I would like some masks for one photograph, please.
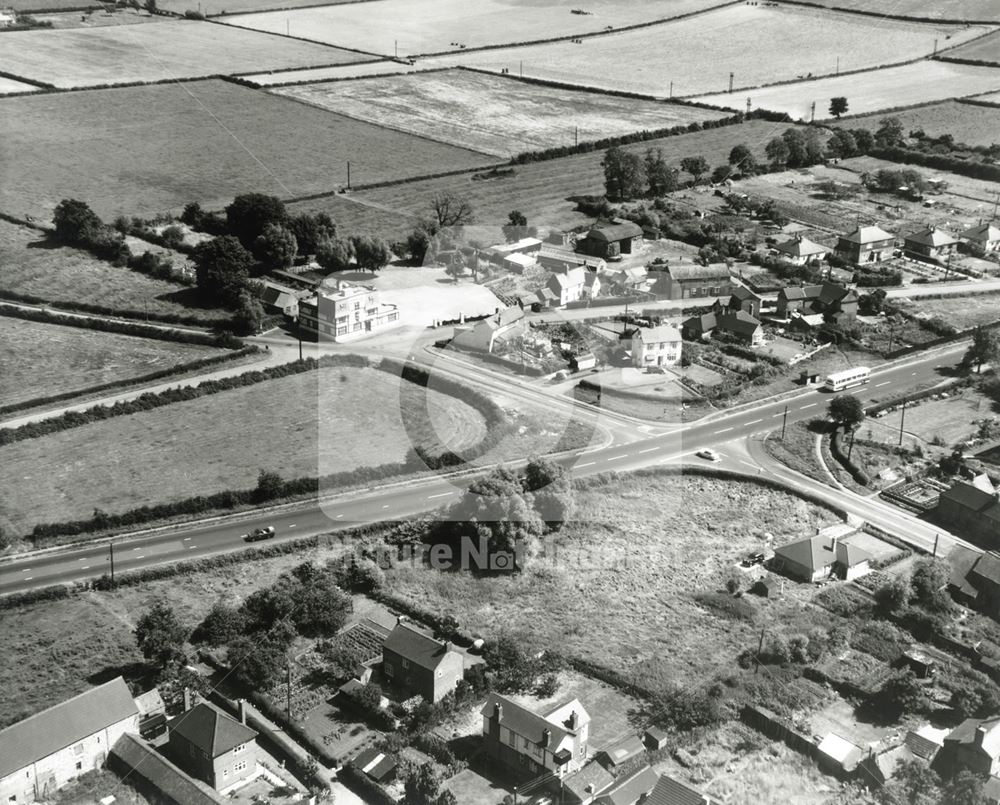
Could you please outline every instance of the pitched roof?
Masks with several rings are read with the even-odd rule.
[[[836,551],[831,549],[831,538],[823,535],[813,535],[779,547],[775,549],[775,556],[804,566],[814,572],[830,565],[836,561]]]
[[[824,737],[818,747],[818,752],[834,760],[846,769],[852,768],[861,757],[861,749],[850,741],[832,732]]]
[[[581,267],[577,267],[571,269],[565,273],[560,272],[551,274],[549,282],[550,286],[554,282],[563,288],[576,286],[584,283],[586,276],[585,269]]]
[[[942,746],[943,738],[947,731],[931,727],[930,725],[926,725],[918,730],[910,730],[905,737],[905,743],[912,753],[917,756],[929,761],[933,759]]]
[[[817,295],[818,300],[826,306],[838,301],[854,301],[858,298],[855,291],[840,285],[832,283],[823,283],[819,288],[819,292]]]
[[[407,622],[399,622],[383,643],[383,650],[391,651],[420,667],[432,670],[436,668],[449,653],[456,653],[443,642],[437,640]]]
[[[972,585],[978,589],[978,582],[986,581],[994,585],[1000,585],[1000,554],[993,552],[988,552],[981,555],[967,575],[968,580]]]
[[[742,301],[752,300],[757,301],[762,301],[762,297],[757,294],[745,286],[736,286],[732,292],[732,297]]]
[[[615,778],[599,763],[592,761],[577,771],[565,777],[562,785],[564,790],[581,801],[601,793],[615,782]]]
[[[239,745],[247,743],[255,739],[258,733],[206,702],[200,702],[191,709],[171,720],[169,724],[171,738],[177,734],[212,758],[219,757]]]
[[[528,267],[532,266],[536,263],[536,259],[532,256],[518,252],[505,255],[503,260],[524,267]]]
[[[861,226],[845,235],[840,236],[842,239],[851,243],[864,244],[885,240],[893,240],[894,236],[886,232],[877,226]]]
[[[205,784],[192,778],[145,742],[138,737],[130,734],[125,734],[120,737],[111,749],[110,755],[132,770],[131,773],[145,780],[155,789],[168,797],[170,801],[182,803],[186,805],[221,805],[228,801]]]
[[[636,224],[629,221],[622,221],[609,224],[598,224],[591,228],[587,235],[587,239],[596,240],[604,242],[613,242],[642,236],[643,232],[641,228]]]
[[[719,279],[723,278],[728,281],[732,276],[728,266],[722,262],[706,266],[696,265],[669,266],[665,272],[674,280]]]
[[[982,555],[981,551],[956,543],[949,551],[947,555],[947,560],[951,568],[949,584],[965,594],[974,598],[977,594],[976,588],[968,581],[967,576]]]
[[[983,750],[992,757],[1000,756],[1000,717],[994,717],[990,719],[967,719],[950,732],[944,739],[946,743],[975,744],[977,728],[981,726],[987,730],[983,743]]]
[[[573,734],[581,727],[590,721],[589,716],[578,698],[559,706],[545,715],[538,714],[518,704],[508,697],[495,693],[490,695],[480,712],[483,716],[493,718],[497,704],[501,707],[500,723],[515,733],[537,744],[542,744],[544,731],[548,730],[550,734],[550,746],[557,747],[567,735]],[[577,727],[570,729],[569,718],[574,712],[577,717]]]
[[[934,227],[929,227],[904,237],[905,244],[925,245],[934,247],[958,243],[957,239],[945,231]]]
[[[838,560],[845,564],[848,568],[852,568],[866,561],[869,561],[874,558],[870,552],[861,547],[848,542],[838,542],[836,554]]]
[[[353,759],[352,765],[372,778],[378,781],[385,779],[389,774],[397,768],[398,764],[396,759],[374,747],[365,750]]]
[[[666,774],[663,774],[647,800],[647,805],[703,805],[707,800],[706,796],[702,794],[692,787]]]
[[[658,775],[649,765],[645,765],[634,773],[618,781],[595,801],[601,805],[634,805],[642,797],[649,794],[656,786],[658,782]]]
[[[120,676],[108,682],[35,714],[0,731],[0,779],[105,728],[129,717],[138,715],[138,709],[124,680]]]
[[[990,241],[1000,240],[1000,229],[992,223],[984,223],[969,228],[960,233],[960,237],[971,240],[981,241],[985,242]]]
[[[981,511],[996,502],[996,493],[985,490],[981,482],[958,480],[948,489],[941,492],[938,500],[946,499],[964,508]]]
[[[604,754],[613,765],[619,765],[644,752],[644,746],[638,736],[634,735],[629,735],[602,749],[599,754]]]
[[[752,335],[761,327],[761,323],[751,315],[742,310],[740,311],[724,311],[716,315],[716,326],[728,331],[744,335]]]
[[[777,251],[797,257],[803,257],[818,254],[826,254],[830,249],[806,238],[800,236],[776,245],[774,247]]]
[[[134,698],[135,703],[141,716],[146,716],[150,714],[164,713],[165,708],[165,704],[159,691],[156,687]]]
[[[663,342],[677,342],[681,341],[681,336],[678,330],[674,327],[670,325],[660,325],[653,327],[640,327],[636,329],[632,336],[646,343]]]

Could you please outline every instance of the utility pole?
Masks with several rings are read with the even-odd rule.
[[[839,75],[840,59],[839,55],[838,57],[837,55],[836,64],[836,75]]]
[[[302,340],[300,336],[298,337],[299,355],[299,361],[303,361],[303,357]]]
[[[940,534],[936,533],[935,535],[933,552],[932,555],[933,558],[936,558],[937,554],[939,540]]]
[[[113,542],[109,542],[110,569],[111,582],[114,583],[115,570],[114,569],[114,559]]]
[[[398,40],[394,40],[394,57],[398,59]]]
[[[517,788],[516,784],[513,788],[513,801],[514,805],[517,805]]]
[[[350,190],[351,188],[351,164],[349,160],[347,162],[347,189]]]
[[[523,77],[523,58],[519,63],[519,73],[520,77]]]
[[[786,426],[787,422],[788,406],[786,405],[784,409],[783,418],[781,438],[782,442],[785,437]]]
[[[851,439],[849,447],[848,456],[848,460],[850,462],[853,449],[854,439],[855,441],[856,430],[852,430],[851,435]]]
[[[747,114],[749,114],[751,110],[751,98],[747,96],[746,104],[746,108]]]
[[[288,18],[286,18],[286,36],[290,35],[290,22]]]
[[[669,98],[672,98],[673,90],[673,81],[670,81],[669,90]]]
[[[992,218],[996,218],[997,214],[998,206],[1000,206],[1000,192],[998,192],[997,195],[994,206]]]
[[[936,55],[936,54],[938,47],[938,38],[934,38],[933,54],[931,55]]]
[[[811,104],[811,109],[810,122],[814,122],[815,118],[815,111],[816,103],[814,100]]]
[[[900,429],[899,436],[899,446],[902,446],[903,442],[903,437],[905,417],[906,403],[905,400],[902,404],[901,411]]]
[[[729,74],[729,93],[732,93],[733,91],[734,76],[734,72],[731,71]]]
[[[759,674],[759,669],[761,664],[760,655],[762,651],[762,647],[766,629],[762,628],[760,637],[759,641],[758,650],[757,654],[755,658],[756,662],[755,667],[755,675]]]

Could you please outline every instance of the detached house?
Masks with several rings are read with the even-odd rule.
[[[816,243],[798,234],[794,239],[775,245],[774,248],[782,259],[797,265],[805,265],[814,260],[823,260],[829,252],[829,248]]]
[[[983,223],[965,230],[960,234],[960,238],[968,244],[978,246],[987,252],[994,251],[1000,251],[1000,228],[993,223]]]
[[[691,340],[703,340],[711,336],[712,332],[717,329],[734,335],[750,346],[758,346],[764,342],[764,333],[761,323],[751,315],[742,311],[725,311],[710,313],[692,317],[682,322],[681,329],[683,336]]]
[[[649,328],[640,327],[633,329],[631,337],[631,348],[633,367],[640,368],[655,366],[672,366],[677,364],[681,357],[681,334],[677,329],[669,325],[662,325]]]
[[[957,481],[948,489],[940,493],[935,513],[938,519],[964,536],[973,537],[986,542],[992,547],[997,547],[997,541],[1000,536],[1000,496],[987,475],[981,474],[968,481],[962,480]]]
[[[1000,770],[1000,716],[987,719],[966,719],[946,736],[937,759],[942,769],[956,771],[964,768],[981,775],[996,775]]]
[[[571,302],[579,301],[585,294],[587,273],[583,267],[576,267],[563,272],[557,272],[550,275],[546,287],[554,296],[554,305],[564,306]]]
[[[510,335],[524,332],[524,310],[517,305],[504,309],[470,326],[464,326],[456,327],[452,343],[456,347],[479,352],[493,352],[496,341]]]
[[[735,286],[733,290],[732,294],[728,303],[728,308],[733,311],[741,311],[755,318],[759,318],[763,298],[746,287],[740,286]]]
[[[931,226],[904,237],[904,250],[909,257],[920,260],[935,262],[946,259],[957,251],[959,240],[943,230]]]
[[[435,703],[454,690],[464,675],[464,659],[462,654],[454,649],[450,643],[437,640],[406,621],[400,621],[384,641],[382,649],[382,669],[385,679],[407,696],[421,695],[428,702]]]
[[[207,702],[201,702],[169,722],[168,754],[177,765],[193,777],[201,780],[223,793],[257,774],[256,732]]]
[[[399,324],[399,310],[395,305],[381,304],[378,292],[372,287],[337,281],[334,290],[320,290],[316,295],[299,301],[298,310],[298,324],[303,333],[309,337],[338,342],[354,340]]]
[[[483,735],[486,754],[494,760],[506,766],[521,777],[533,778],[549,772],[556,778],[563,778],[581,768],[586,761],[589,736],[589,716],[577,698],[541,716],[498,694],[491,694],[481,712],[483,719]]]
[[[799,581],[814,582],[826,578],[835,573],[846,580],[852,580],[870,572],[871,555],[861,548],[842,540],[857,531],[853,526],[837,525],[822,530],[817,534],[776,548],[772,567]]]
[[[714,801],[692,787],[664,773],[657,783],[646,802],[650,805],[713,805]]]
[[[851,232],[839,237],[835,252],[844,259],[856,264],[879,262],[891,257],[895,244],[895,237],[876,226],[860,226]]]
[[[794,286],[783,288],[779,291],[777,301],[777,312],[780,318],[791,318],[794,312],[802,316],[821,315],[824,319],[837,323],[856,320],[858,310],[858,296],[856,290],[834,283],[824,283],[817,285]]]

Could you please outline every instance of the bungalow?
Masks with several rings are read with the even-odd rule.
[[[383,660],[382,669],[384,677],[408,696],[419,695],[431,703],[436,703],[456,688],[464,673],[464,658],[449,642],[439,641],[407,622],[400,620],[385,640],[382,649]]]
[[[1000,251],[1000,228],[992,223],[982,223],[965,230],[960,233],[960,238],[968,244],[977,246],[986,252],[995,251]]]
[[[564,273],[560,272],[554,273],[549,276],[546,288],[551,291],[558,301],[558,306],[564,306],[572,302],[578,301],[585,295],[586,271],[581,267],[572,268]]]
[[[21,804],[49,798],[73,779],[103,765],[110,749],[122,735],[139,733],[139,709],[121,676],[13,724],[0,731],[0,802]]]
[[[936,262],[955,253],[959,240],[943,230],[931,226],[904,237],[904,251],[910,258],[926,261]]]
[[[636,735],[629,735],[598,751],[595,759],[610,772],[615,775],[622,766],[643,753],[645,748],[640,738]]]
[[[724,262],[707,266],[696,265],[670,266],[664,271],[659,273],[654,290],[671,300],[727,296],[732,292],[733,284],[729,267]]]
[[[777,298],[777,312],[779,317],[787,319],[792,317],[792,313],[797,312],[805,316],[812,315],[822,315],[825,319],[838,323],[856,319],[858,308],[858,296],[855,290],[838,284],[826,282],[822,284],[814,285],[792,286],[780,289]]]
[[[713,805],[713,801],[709,797],[690,786],[666,774],[663,774],[650,794],[645,805]]]
[[[451,342],[455,347],[480,352],[492,353],[497,340],[518,331],[524,329],[524,310],[517,305],[504,309],[470,326],[455,327],[455,334]]]
[[[658,774],[649,765],[645,765],[633,773],[618,779],[613,786],[609,788],[595,800],[596,805],[635,805],[646,802],[659,780]]]
[[[718,313],[714,312],[693,317],[682,322],[681,329],[683,337],[692,340],[704,340],[710,337],[712,332],[717,329],[723,332],[733,334],[750,346],[758,346],[763,343],[764,335],[762,325],[756,318],[742,311],[729,311]]]
[[[871,555],[862,548],[843,541],[845,537],[856,532],[856,528],[845,524],[832,526],[822,530],[817,534],[776,548],[772,567],[797,580],[814,583],[835,573],[849,581],[869,573]]]
[[[981,775],[994,775],[1000,772],[1000,716],[987,719],[968,718],[951,731],[944,739],[942,748],[938,754],[937,762],[943,770],[954,772],[964,768]]]
[[[743,286],[737,286],[733,288],[728,305],[729,309],[735,311],[741,311],[755,318],[759,318],[763,298],[749,289]]]
[[[167,751],[171,759],[186,772],[223,793],[257,775],[257,761],[256,732],[207,702],[201,702],[169,722],[169,738]]]
[[[599,795],[615,783],[615,778],[601,765],[594,760],[577,771],[563,778],[562,785],[562,792],[564,800],[568,805],[589,805]]]
[[[956,481],[949,489],[940,493],[934,516],[951,529],[957,529],[958,533],[986,542],[991,547],[996,547],[1000,532],[1000,495],[986,474],[980,474],[972,479]]]
[[[591,228],[583,240],[578,243],[578,249],[583,253],[609,260],[619,260],[623,254],[631,254],[641,246],[643,235],[642,228],[633,222],[617,220],[609,224],[598,224]]]
[[[672,366],[677,364],[681,357],[681,334],[677,329],[669,325],[661,325],[649,328],[639,327],[632,331],[631,338],[631,348],[633,367],[642,368],[652,366]]]
[[[823,260],[829,252],[829,248],[814,242],[798,234],[792,239],[775,245],[774,248],[782,259],[797,265],[805,265],[815,260]]]
[[[491,694],[482,710],[484,746],[487,756],[504,765],[522,777],[533,778],[548,773],[555,779],[561,779],[582,768],[586,761],[590,717],[577,698],[542,715],[534,713],[501,694]]]
[[[856,264],[877,262],[881,262],[891,256],[895,245],[895,237],[876,226],[859,226],[855,230],[839,237],[835,252],[844,259]]]

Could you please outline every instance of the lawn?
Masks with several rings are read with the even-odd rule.
[[[474,209],[477,224],[498,226],[506,222],[509,212],[516,209],[525,214],[530,224],[543,228],[568,229],[593,222],[593,218],[574,210],[574,203],[567,199],[574,194],[604,194],[603,152],[594,152],[564,158],[516,166],[512,175],[484,179],[484,173],[473,173],[407,183],[398,186],[358,191],[349,197],[374,206],[373,216],[382,216],[388,211],[419,217],[427,215],[432,198],[437,192],[450,192],[469,200]],[[674,166],[685,156],[702,155],[713,165],[725,162],[732,147],[744,142],[761,153],[766,143],[786,126],[760,121],[751,121],[747,123],[640,143],[626,148],[641,154],[648,148],[662,148],[666,159]],[[292,211],[325,209],[328,202],[333,216],[344,205],[341,198],[331,197],[291,205]]]
[[[422,0],[419,4],[406,0],[377,0],[373,2],[227,17],[224,21],[230,24],[283,34],[289,31],[293,35],[373,53],[408,56],[506,44],[511,44],[597,33],[612,25],[616,28],[670,18],[720,5],[724,0],[594,0],[582,5],[575,0],[557,0],[541,3],[518,0],[478,0],[473,5],[461,0]],[[573,10],[581,8],[590,13],[574,15]]]
[[[8,36],[0,56],[0,71],[66,88],[144,81],[157,81],[295,67],[317,66],[365,60],[370,57],[358,53],[232,27],[221,27],[205,22],[186,20],[171,20],[155,24],[16,32]]]
[[[963,28],[883,20],[809,9],[736,4],[695,17],[630,31],[583,39],[580,44],[561,42],[451,56],[440,61],[499,71],[504,68],[515,74],[604,89],[622,90],[657,97],[668,97],[672,83],[673,98],[727,90],[732,73],[734,87],[740,89],[811,76],[830,75],[840,72],[896,63],[933,53],[935,38],[952,42],[965,41],[986,31],[980,27]],[[711,104],[745,109],[746,96],[742,91],[738,96],[718,96]],[[780,47],[767,46],[780,41]]]
[[[223,352],[212,348],[40,323],[14,318],[0,317],[0,364],[3,368],[4,381],[0,389],[0,406],[26,401],[36,397],[72,391],[109,382],[132,378]]]
[[[641,130],[653,130],[724,117],[724,113],[688,107],[536,85],[510,78],[460,70],[450,70],[304,85],[273,90],[273,92],[363,120],[507,158],[519,153],[601,139]]]
[[[956,142],[984,146],[1000,142],[1000,107],[995,108],[949,100],[916,108],[893,112],[892,116],[899,119],[906,133],[915,130],[921,130],[931,137],[951,134]],[[876,131],[886,114],[877,114],[865,117],[850,118],[842,123],[842,127],[854,129],[863,128]]]
[[[967,60],[985,64],[1000,66],[1000,32],[995,32],[989,35],[947,51],[943,57]]]
[[[486,433],[481,412],[443,393],[402,383],[398,377],[373,369],[338,368],[306,373],[269,381],[12,444],[4,448],[6,473],[0,486],[16,492],[0,503],[0,521],[14,534],[25,534],[38,522],[59,521],[89,516],[96,507],[112,512],[226,489],[254,487],[260,467],[275,471],[286,478],[309,477],[404,460],[411,445],[409,432],[420,433],[431,451],[441,439],[455,450],[478,443]],[[419,405],[425,394],[431,422],[421,415]],[[191,427],[194,422],[212,423],[210,428]],[[407,431],[403,417],[415,417]],[[345,434],[365,434],[360,438],[345,438]]]
[[[177,210],[195,199],[208,208],[221,208],[239,193],[259,192],[288,197],[335,190],[346,183],[346,165],[350,160],[353,183],[377,182],[492,163],[492,157],[339,116],[292,100],[218,80],[0,99],[0,161],[4,166],[4,181],[0,187],[0,210],[47,219],[58,201],[69,196],[85,200],[106,220],[120,214],[148,215]],[[128,148],[121,147],[127,132]]]
[[[1000,21],[1000,10],[994,0],[894,0],[891,6],[887,7],[883,0],[812,0],[812,4],[826,7],[873,12],[879,14],[890,13],[895,16],[907,16],[917,18],[981,21]]]
[[[699,96],[696,100],[715,105],[744,105],[749,96],[753,108],[762,108],[785,113],[796,119],[810,120],[811,106],[815,102],[816,119],[828,118],[830,97],[846,96],[851,114],[866,114],[889,108],[926,103],[992,91],[1000,89],[1000,69],[930,60],[885,69],[861,75],[844,75],[769,87],[737,95],[719,94]]]
[[[904,445],[908,447],[920,445],[924,448],[935,441],[949,448],[973,435],[976,430],[975,420],[993,418],[994,412],[990,400],[972,389],[964,389],[958,392],[950,392],[948,397],[937,400],[930,399],[907,405],[904,416],[901,408],[891,412],[882,417],[867,419],[858,431],[857,438],[892,445],[898,445],[900,421],[903,417]]]
[[[960,329],[966,329],[1000,320],[1000,295],[988,294],[978,294],[946,296],[939,299],[928,299],[918,298],[897,300],[904,303],[907,310],[921,316],[942,318]]]
[[[575,520],[558,536],[555,551],[518,576],[476,577],[409,566],[395,567],[387,572],[388,588],[433,610],[454,614],[472,633],[495,633],[499,628],[524,637],[530,645],[553,647],[635,676],[637,683],[651,687],[701,683],[734,666],[734,656],[754,639],[756,627],[750,622],[725,618],[695,601],[694,595],[720,590],[728,568],[742,554],[760,546],[764,531],[772,532],[779,543],[810,533],[833,516],[793,496],[747,483],[646,473],[626,476],[601,476],[578,490]],[[761,618],[793,617],[783,601],[758,603]],[[579,591],[586,591],[587,607],[579,607]]]

